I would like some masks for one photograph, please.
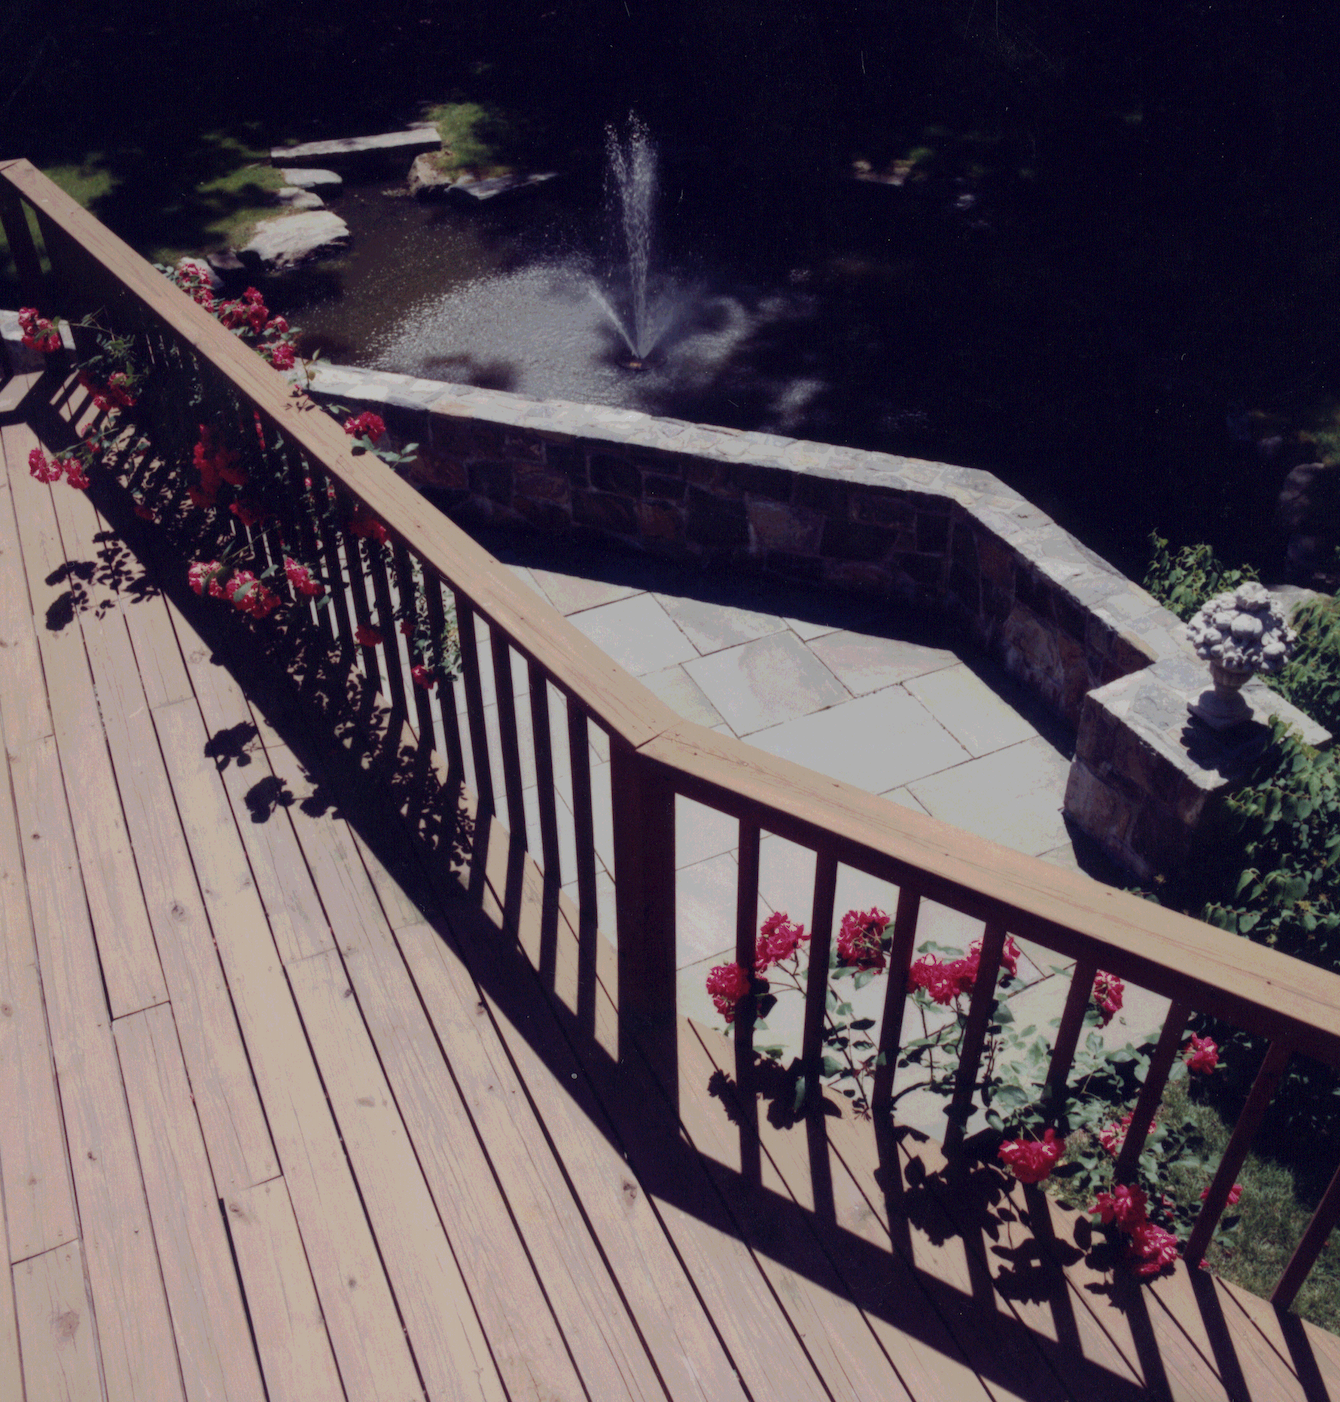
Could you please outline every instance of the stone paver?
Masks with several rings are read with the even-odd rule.
[[[728,852],[679,869],[676,884],[678,938],[677,963],[692,963],[734,946],[734,916],[738,878],[738,865],[734,854]]]
[[[672,664],[699,657],[693,645],[677,627],[654,597],[648,594],[638,595],[570,615],[570,622],[634,676],[660,671]]]
[[[1066,841],[1067,832],[1060,808],[1069,765],[1046,741],[1038,737],[909,784],[910,791],[932,816],[1032,856],[1052,851]]]
[[[655,597],[701,654],[706,655],[783,630],[787,625],[774,614],[762,613],[743,608],[658,593]]]
[[[1013,708],[974,671],[963,663],[910,678],[905,686],[975,758],[1034,737],[1038,733],[1025,717]]]
[[[697,684],[679,664],[659,672],[643,675],[641,680],[654,694],[687,720],[713,728],[724,725],[722,717]]]
[[[515,572],[685,718],[945,821],[994,841],[1072,869],[1094,864],[1091,850],[1078,855],[1060,812],[1069,763],[1060,750],[1069,740],[1064,724],[1013,705],[1018,692],[991,663],[966,654],[965,645],[886,605],[777,587],[776,612],[770,612],[756,581],[705,580],[650,561],[508,556]],[[714,810],[681,798],[675,807],[680,1009],[714,1026],[721,1024],[703,985],[710,967],[734,958],[738,824]],[[808,927],[812,916],[814,854],[766,832],[760,845],[759,918],[779,908]],[[593,726],[591,752],[598,911],[602,929],[615,939],[611,808],[607,737]],[[1015,1016],[1042,1026],[1059,1016],[1068,986],[1068,965],[1041,949],[1024,948]],[[551,696],[563,887],[575,901],[574,841],[563,702]],[[961,952],[982,935],[982,923],[933,901],[922,901],[917,943]],[[897,888],[847,867],[839,868],[835,913],[875,906],[894,914]],[[1119,1042],[1144,1039],[1158,1025],[1165,1005],[1132,992],[1123,1017],[1109,1031]],[[787,1062],[799,1049],[801,999],[781,998],[757,1044],[781,1043]],[[944,1098],[914,1089],[898,1100],[901,1119],[929,1133],[942,1132]],[[860,1011],[878,1017],[885,985],[877,978],[856,999],[848,982],[841,989]],[[525,794],[530,848],[540,847],[535,791]],[[529,748],[529,707],[517,705],[523,752]],[[919,1068],[899,1073],[899,1089],[923,1077]],[[533,763],[523,757],[523,783],[533,784]]]
[[[559,612],[567,616],[626,598],[640,592],[635,586],[555,572],[539,568],[529,571],[537,586]]]
[[[830,671],[790,632],[769,635],[688,663],[685,668],[738,737],[830,707],[848,699],[848,693]]]
[[[959,660],[953,651],[942,647],[930,647],[893,638],[876,637],[847,630],[818,635],[808,646],[842,682],[853,695],[865,695],[956,664]]]
[[[831,712],[804,715],[795,720],[748,736],[748,743],[771,754],[812,768],[872,792],[884,792],[967,761],[972,757],[918,700],[896,687],[851,701]]]

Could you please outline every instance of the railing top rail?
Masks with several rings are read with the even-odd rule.
[[[983,919],[1003,918],[1010,932],[1073,958],[1090,955],[1101,968],[1252,1031],[1285,1039],[1297,1050],[1340,1068],[1340,977],[1089,878],[1029,857],[790,762],[764,753],[686,721],[644,745],[641,753],[669,770],[675,790],[804,845],[836,852],[839,860],[898,884],[909,880],[924,896]]]
[[[312,412],[283,378],[25,160],[0,162],[0,185],[17,193],[109,273],[141,312],[207,359],[273,425],[377,515],[397,540],[454,586],[602,725],[673,775],[675,789],[892,881],[911,880],[924,895],[985,918],[1004,918],[1011,931],[1071,957],[1084,954],[1131,981],[1275,1038],[1334,1066],[1340,1066],[1340,978],[1073,873],[1048,865],[684,721],[517,580],[480,546],[392,473],[351,452],[348,438],[326,414]]]

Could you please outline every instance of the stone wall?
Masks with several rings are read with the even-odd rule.
[[[1144,880],[1192,860],[1213,834],[1219,799],[1236,785],[1263,741],[1263,725],[1219,735],[1188,715],[1185,705],[1209,684],[1207,666],[1194,655],[1179,619],[1010,488],[986,471],[652,417],[634,411],[551,401],[376,372],[314,366],[311,391],[319,399],[382,414],[395,441],[421,445],[408,478],[458,520],[522,528],[569,538],[612,541],[708,568],[726,566],[906,601],[942,611],[1078,733],[1064,812],[1112,857]],[[1330,735],[1257,682],[1247,690],[1259,718],[1281,714],[1321,747]]]
[[[380,412],[397,439],[421,444],[410,478],[457,520],[521,527],[566,537],[611,540],[704,567],[727,564],[795,580],[910,601],[946,611],[986,650],[1073,726],[1078,725],[1086,692],[1148,665],[1170,648],[1179,623],[1149,596],[990,473],[955,466],[658,418],[627,410],[551,401],[327,365],[313,370],[315,397]]]

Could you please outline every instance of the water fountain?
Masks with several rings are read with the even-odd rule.
[[[652,257],[656,194],[656,152],[645,124],[635,113],[630,113],[627,138],[621,140],[613,124],[606,127],[607,177],[607,202],[617,208],[617,226],[622,232],[627,288],[603,288],[594,281],[590,291],[628,347],[629,359],[621,363],[628,369],[641,371],[665,328],[659,309],[649,303],[649,276]],[[615,299],[625,301],[625,316],[616,311]]]

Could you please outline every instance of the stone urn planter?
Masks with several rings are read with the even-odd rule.
[[[1290,658],[1295,638],[1281,608],[1261,584],[1250,582],[1210,599],[1187,625],[1187,634],[1198,655],[1209,662],[1212,687],[1187,705],[1190,712],[1218,731],[1249,721],[1253,710],[1240,691],[1256,672],[1271,674],[1280,670]]]

